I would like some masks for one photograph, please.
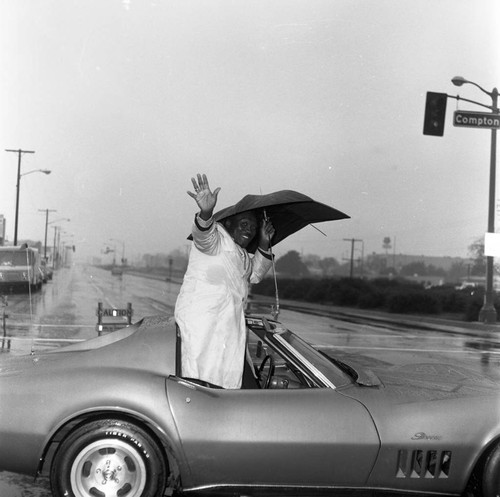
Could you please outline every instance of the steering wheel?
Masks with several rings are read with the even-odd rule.
[[[258,372],[258,377],[259,381],[263,383],[262,388],[264,389],[268,389],[270,385],[272,377],[274,374],[275,369],[275,365],[273,357],[269,355],[266,355],[259,367]],[[269,363],[269,370],[267,376],[263,379],[263,373],[265,366],[268,361]]]

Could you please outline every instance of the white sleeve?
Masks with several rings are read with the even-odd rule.
[[[208,255],[214,255],[218,253],[220,245],[220,236],[218,232],[217,225],[212,216],[208,221],[203,220],[197,213],[192,228],[193,243],[199,251]]]
[[[250,283],[254,284],[261,281],[272,266],[272,254],[269,252],[265,252],[257,249],[255,254],[252,260],[252,272],[250,278]]]

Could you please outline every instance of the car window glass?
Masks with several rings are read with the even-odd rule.
[[[248,351],[255,370],[257,371],[267,355],[271,356],[274,362],[275,369],[270,388],[279,389],[306,388],[314,386],[311,382],[306,379],[296,367],[282,355],[268,344],[265,343],[249,329],[247,339],[248,347]]]

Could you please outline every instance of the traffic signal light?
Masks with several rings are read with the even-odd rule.
[[[443,93],[427,92],[426,101],[423,133],[424,135],[443,136],[444,132],[447,98],[447,94]]]

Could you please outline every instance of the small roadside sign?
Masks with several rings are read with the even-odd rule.
[[[116,324],[101,324],[96,326],[96,331],[97,331],[99,335],[104,332],[110,332],[127,327],[130,325],[119,324],[115,323]]]
[[[98,318],[96,328],[96,330],[99,336],[104,332],[110,332],[130,326],[132,323],[131,319],[133,314],[132,304],[128,303],[126,308],[122,309],[114,308],[104,308],[102,302],[99,302],[96,313]],[[104,322],[104,318],[108,318],[108,322]]]
[[[468,111],[454,111],[453,125],[457,127],[481,128],[490,129],[500,129],[500,114]]]
[[[484,256],[496,257],[500,256],[500,233],[489,233],[489,232],[485,234]]]

